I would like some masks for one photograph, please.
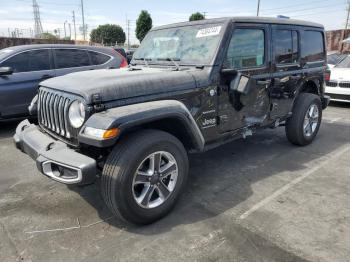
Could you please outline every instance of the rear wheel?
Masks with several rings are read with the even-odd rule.
[[[296,145],[304,146],[309,144],[313,141],[317,134],[320,127],[322,116],[322,105],[319,96],[313,94],[307,93],[301,93],[298,97],[294,105],[292,117],[289,118],[286,122],[286,133],[288,140],[292,143]]]
[[[187,154],[181,142],[173,136],[165,132],[156,130],[145,130],[134,134],[124,139],[122,143],[116,145],[106,162],[103,171],[101,184],[102,188],[102,194],[106,203],[112,212],[123,219],[133,223],[142,224],[149,224],[165,216],[174,206],[184,186],[187,179],[188,167],[188,161]]]

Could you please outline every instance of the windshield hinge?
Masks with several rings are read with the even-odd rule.
[[[103,105],[102,103],[102,99],[100,94],[98,93],[99,94],[94,94],[92,95],[92,99],[93,107],[95,112],[99,112],[104,111],[105,107],[104,103]]]

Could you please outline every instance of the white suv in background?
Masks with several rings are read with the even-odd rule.
[[[350,56],[348,56],[338,64],[331,68],[328,74],[327,73],[325,79],[326,81],[326,86],[325,93],[330,96],[332,101],[350,102]]]

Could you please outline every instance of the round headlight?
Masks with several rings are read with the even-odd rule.
[[[83,125],[85,118],[85,108],[83,103],[77,100],[73,102],[70,107],[69,110],[68,114],[70,123],[74,128],[79,128]]]

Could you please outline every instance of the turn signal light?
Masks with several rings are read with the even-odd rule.
[[[106,130],[103,134],[103,138],[106,139],[114,138],[118,136],[120,132],[121,131],[117,128],[111,128],[113,129]]]
[[[112,128],[107,130],[99,129],[91,127],[86,127],[84,130],[84,134],[86,135],[100,139],[111,139],[116,137],[120,134],[120,130],[117,128]]]

